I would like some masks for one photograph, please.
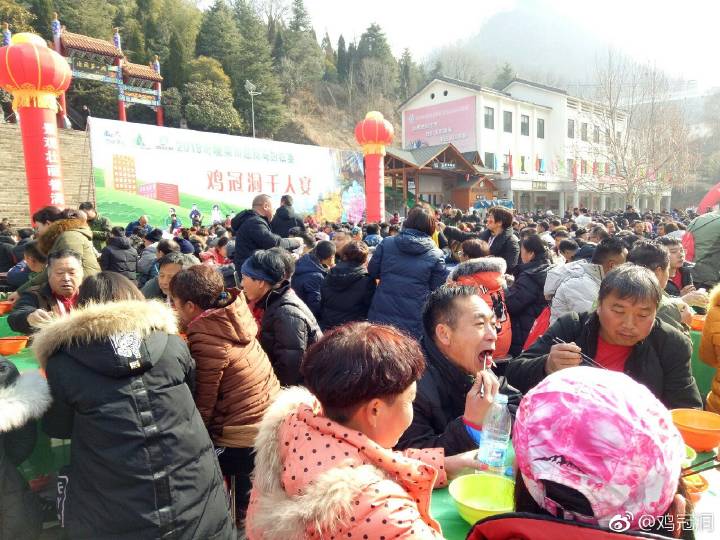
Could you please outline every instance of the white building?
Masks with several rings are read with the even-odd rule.
[[[501,92],[462,81],[443,77],[432,81],[401,105],[402,121],[402,144],[404,149],[451,143],[462,152],[477,151],[485,166],[498,172],[492,179],[498,190],[497,197],[511,199],[520,211],[549,209],[561,214],[574,207],[586,207],[596,210],[624,209],[625,200],[619,189],[613,186],[615,180],[604,156],[603,112],[598,104],[570,96],[565,91],[516,78]],[[636,208],[660,210],[660,205],[669,206],[671,199],[668,192],[663,199],[644,197],[632,202]],[[617,118],[617,130],[625,129],[624,118]]]

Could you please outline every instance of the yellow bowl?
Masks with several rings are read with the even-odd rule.
[[[462,518],[472,525],[481,519],[494,515],[513,511],[514,505],[514,482],[510,479],[503,476],[484,473],[477,473],[458,477],[449,484],[449,493],[454,501],[458,511]]]

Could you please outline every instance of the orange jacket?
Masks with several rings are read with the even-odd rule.
[[[711,367],[720,368],[720,289],[720,285],[716,285],[710,292],[710,299],[707,310],[707,314],[703,330],[699,353],[701,360]],[[720,414],[720,369],[716,373],[712,385],[711,390],[707,397],[707,410]]]
[[[362,433],[349,429],[325,417],[315,397],[303,388],[293,387],[282,391],[263,419],[255,446],[256,453],[253,487],[246,525],[246,533],[249,540],[278,540],[348,538],[365,538],[442,539],[440,526],[430,515],[431,491],[436,484],[445,483],[444,455],[441,449],[411,450],[404,454],[381,447]]]

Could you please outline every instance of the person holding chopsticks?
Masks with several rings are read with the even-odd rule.
[[[581,365],[593,365],[598,368],[624,372],[636,381],[645,385],[667,408],[702,408],[702,401],[690,367],[692,345],[680,332],[655,318],[662,294],[662,290],[654,273],[646,268],[627,263],[620,266],[608,273],[601,283],[597,310],[580,314],[572,312],[561,317],[528,349],[508,364],[506,372],[507,382],[525,394],[551,373]]]

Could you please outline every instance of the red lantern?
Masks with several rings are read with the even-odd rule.
[[[365,186],[367,222],[382,222],[385,213],[384,196],[384,168],[383,157],[385,153],[385,145],[392,143],[394,136],[394,130],[392,125],[386,120],[380,112],[372,111],[366,114],[366,118],[357,124],[355,130],[355,138],[362,147],[365,158]]]
[[[22,134],[30,210],[31,214],[43,206],[50,205],[65,206],[63,188],[58,137],[55,116],[57,109],[57,97],[69,87],[72,75],[69,65],[62,56],[47,47],[43,39],[33,34],[22,33],[13,36],[11,45],[0,48],[0,87],[13,95],[13,108],[18,116]]]

